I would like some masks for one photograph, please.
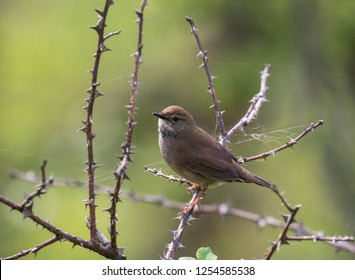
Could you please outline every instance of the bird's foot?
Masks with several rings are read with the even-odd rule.
[[[206,188],[203,187],[196,184],[193,184],[192,186],[186,189],[192,196],[192,198],[190,202],[188,203],[187,204],[183,211],[184,214],[188,214],[192,212],[195,206],[199,203],[200,199],[205,197]]]

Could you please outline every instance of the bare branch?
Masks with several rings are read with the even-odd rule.
[[[208,57],[207,52],[203,47],[200,39],[198,34],[198,30],[195,25],[193,20],[189,17],[186,17],[187,22],[190,24],[191,28],[191,32],[194,36],[196,40],[199,50],[198,55],[196,56],[201,56],[201,57],[203,61],[202,65],[199,67],[204,67],[207,76],[208,82],[208,91],[210,94],[212,98],[213,102],[213,106],[215,110],[217,119],[217,124],[218,122],[222,140],[226,137],[227,133],[225,127],[222,114],[224,114],[223,113],[220,108],[219,103],[220,102],[217,98],[213,81],[214,77],[211,74],[208,64]]]
[[[97,236],[96,217],[96,208],[95,199],[96,195],[95,190],[95,171],[98,166],[94,158],[94,152],[93,141],[95,137],[95,133],[93,131],[93,119],[94,105],[96,98],[102,96],[102,92],[98,90],[99,85],[98,78],[99,68],[101,56],[103,52],[110,50],[105,44],[105,40],[112,36],[121,33],[118,31],[111,33],[105,37],[106,21],[109,7],[114,4],[113,0],[106,0],[103,11],[96,9],[95,10],[99,15],[99,20],[96,25],[89,27],[97,32],[98,37],[97,48],[94,57],[94,66],[90,72],[92,73],[91,86],[87,91],[90,97],[84,100],[88,103],[84,108],[87,112],[86,120],[82,121],[84,125],[80,130],[86,134],[87,144],[87,159],[86,163],[87,167],[85,170],[88,175],[88,197],[85,201],[85,205],[89,207],[90,238],[92,242],[98,242]]]
[[[83,239],[76,236],[70,234],[54,226],[50,223],[37,215],[30,209],[26,208],[22,209],[20,205],[7,198],[0,194],[0,202],[7,205],[13,210],[15,210],[23,214],[24,217],[30,219],[38,225],[40,225],[47,230],[57,236],[64,240],[71,242],[74,246],[77,245],[90,250],[94,251],[103,256],[110,259],[124,259],[123,253],[122,249],[118,249],[115,251],[101,245],[96,242],[87,241]]]
[[[266,64],[262,72],[261,70],[260,76],[261,82],[260,86],[260,90],[250,101],[251,104],[249,108],[246,113],[237,124],[236,124],[227,132],[226,136],[221,139],[220,143],[224,145],[228,143],[229,143],[230,138],[237,130],[243,131],[244,126],[248,126],[250,122],[256,118],[258,113],[259,113],[261,106],[263,102],[267,101],[266,94],[268,88],[266,84],[268,76],[270,75],[269,72],[270,64]]]
[[[144,15],[143,17],[144,10],[147,4],[147,0],[143,0],[140,9],[135,11],[138,17],[136,21],[138,24],[138,36],[137,49],[134,55],[135,60],[134,63],[134,69],[131,81],[131,93],[130,102],[128,106],[128,122],[125,142],[121,146],[123,153],[120,158],[120,162],[114,174],[116,181],[116,185],[114,191],[109,191],[111,204],[110,208],[106,209],[110,215],[110,224],[111,248],[117,248],[117,203],[120,202],[119,195],[123,180],[130,179],[126,173],[127,164],[131,161],[133,135],[135,124],[136,104],[136,100],[138,93],[138,79],[139,67],[142,62],[143,36],[143,29]]]
[[[48,180],[46,177],[45,169],[47,162],[45,159],[42,163],[41,168],[41,183],[39,183],[39,185],[35,187],[36,190],[30,194],[25,194],[25,200],[22,202],[21,207],[22,208],[27,208],[32,209],[33,205],[33,202],[34,198],[39,197],[47,192],[47,188],[48,186],[53,184],[53,179],[51,176]]]
[[[50,239],[37,245],[32,248],[26,250],[22,250],[18,253],[14,255],[3,258],[1,259],[6,260],[13,260],[18,259],[32,253],[37,254],[37,252],[46,247],[62,239],[62,238],[58,236],[55,236]]]
[[[192,216],[195,207],[194,202],[199,199],[203,194],[204,196],[204,191],[200,189],[193,189],[192,193],[192,197],[190,201],[186,206],[184,211],[180,211],[178,217],[177,217],[180,221],[179,225],[177,229],[177,230],[172,231],[173,236],[172,241],[168,244],[166,245],[167,251],[165,255],[164,259],[168,260],[173,259],[175,252],[179,249],[184,248],[184,247],[181,242],[182,235],[187,225],[196,219]]]
[[[144,168],[146,171],[154,173],[156,176],[165,178],[166,179],[169,181],[177,182],[181,184],[186,184],[190,186],[194,185],[193,184],[192,182],[183,178],[177,178],[171,175],[168,175],[164,173],[160,170],[154,169],[156,168],[151,168],[147,166],[144,166]]]
[[[298,143],[300,139],[307,135],[309,132],[313,132],[316,128],[320,126],[324,123],[323,120],[319,120],[316,124],[312,123],[300,134],[295,138],[290,140],[290,141],[283,145],[270,151],[257,155],[249,157],[243,157],[239,159],[240,163],[247,162],[260,159],[265,159],[270,156],[274,156],[276,153],[288,148],[292,148],[294,145]]]
[[[193,214],[196,216],[203,214],[208,214],[224,216],[229,216],[249,221],[255,223],[258,227],[263,228],[268,226],[275,228],[282,228],[286,225],[283,220],[277,219],[271,216],[266,216],[241,209],[233,207],[227,203],[220,204],[202,204],[195,208]],[[318,231],[315,231],[305,227],[302,223],[297,222],[290,224],[289,231],[293,232],[295,236],[287,236],[286,239],[294,238],[296,242],[297,236],[301,238],[309,237],[307,240],[314,240],[315,235],[323,238],[318,240],[325,242],[339,250],[347,251],[355,254],[355,245],[350,243],[354,240],[354,236],[344,236],[328,237]],[[120,194],[121,197],[126,198],[138,203],[146,203],[180,211],[186,207],[186,204],[171,200],[161,195],[143,194],[132,191],[123,190]],[[31,172],[24,172],[16,170],[13,170],[10,175],[14,179],[35,183],[39,183],[40,178],[35,176],[35,174]],[[60,178],[55,181],[57,186],[63,186],[67,187],[71,186],[80,187],[85,187],[86,182],[70,179],[60,179]],[[184,179],[180,179],[169,176],[155,169],[148,168],[146,170],[153,173],[158,172],[157,176],[182,184],[186,183]],[[109,186],[97,185],[96,189],[102,192],[107,192],[111,187]]]
[[[344,236],[340,235],[332,236],[325,236],[317,234],[309,236],[291,236],[293,237],[287,236],[286,235],[285,240],[290,241],[314,241],[312,242],[321,241],[332,242],[334,243],[342,241],[354,241],[354,237],[352,236]]]
[[[272,243],[272,245],[266,254],[265,257],[266,260],[270,260],[276,250],[280,250],[281,245],[286,244],[287,241],[286,240],[287,232],[289,231],[291,224],[295,221],[295,217],[297,213],[300,208],[300,206],[298,205],[292,210],[290,215],[284,215],[282,216],[286,218],[286,222],[279,236],[277,241]]]

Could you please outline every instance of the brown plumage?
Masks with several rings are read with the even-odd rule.
[[[192,116],[182,108],[178,106],[169,106],[160,113],[152,113],[159,118],[159,144],[161,152],[165,161],[176,173],[198,185],[205,188],[212,184],[219,182],[230,182],[235,181],[251,183],[266,187],[273,187],[272,183],[252,173],[239,165],[237,159],[231,152],[208,133],[196,125]]]

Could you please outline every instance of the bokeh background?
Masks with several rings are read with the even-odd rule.
[[[172,173],[163,162],[157,145],[157,120],[150,114],[172,104],[183,106],[193,114],[199,125],[216,135],[214,110],[209,108],[212,102],[207,91],[207,80],[198,57],[196,44],[184,16],[193,17],[208,55],[212,74],[217,77],[215,84],[228,129],[246,112],[250,98],[260,89],[259,73],[267,62],[271,64],[268,97],[270,102],[264,103],[258,119],[242,133],[237,133],[232,139],[231,150],[237,155],[249,156],[277,147],[302,131],[309,123],[324,119],[324,125],[305,138],[293,149],[288,149],[267,160],[245,164],[247,168],[281,186],[290,202],[303,205],[297,219],[312,229],[331,235],[355,235],[354,135],[355,103],[355,2],[351,0],[335,1],[306,0],[292,1],[222,0],[178,1],[150,0],[145,15],[143,60],[140,75],[140,93],[137,103],[139,108],[134,139],[135,151],[134,162],[129,165],[128,174],[132,180],[125,182],[124,189],[146,194],[162,195],[180,202],[189,201],[184,186],[164,180],[144,171],[145,165]],[[85,134],[76,132],[85,116],[85,89],[90,86],[90,74],[86,72],[92,67],[97,38],[95,33],[86,27],[96,23],[97,16],[93,8],[102,8],[104,1],[92,0],[60,1],[45,0],[19,1],[1,0],[0,5],[0,129],[0,193],[18,202],[22,201],[24,193],[33,191],[33,184],[9,179],[11,169],[38,172],[43,158],[48,160],[47,172],[57,178],[85,179]],[[103,55],[99,76],[105,96],[96,101],[94,120],[96,161],[104,166],[96,172],[97,183],[114,187],[112,176],[124,137],[127,115],[125,106],[129,100],[130,88],[128,83],[133,67],[132,54],[136,47],[137,28],[134,9],[140,7],[140,1],[122,1],[110,8],[107,31],[122,30],[122,34],[106,42],[113,51]],[[235,218],[203,215],[185,231],[182,242],[186,248],[175,256],[193,256],[200,246],[210,246],[220,259],[247,259],[262,258],[271,241],[277,238],[279,230],[267,228],[261,230],[253,223]],[[172,240],[170,231],[177,228],[176,211],[153,205],[138,203],[125,199],[119,206],[119,244],[129,259],[157,259],[163,254],[164,246]],[[89,238],[84,219],[89,214],[82,202],[87,196],[87,190],[74,187],[55,187],[35,203],[34,211],[60,228],[73,234]],[[233,183],[210,190],[203,204],[227,202],[234,206],[265,215],[280,217],[279,213],[285,211],[275,195],[256,186]],[[4,205],[0,205],[0,257],[7,256],[42,242],[52,235]],[[338,251],[323,242],[295,242],[290,246],[283,246],[275,259],[354,259],[355,255]],[[97,255],[65,242],[59,242],[25,259],[102,259]],[[98,198],[98,227],[107,234],[108,214],[100,210],[107,208],[108,196],[103,192]]]

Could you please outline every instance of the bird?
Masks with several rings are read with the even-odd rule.
[[[158,122],[159,142],[160,151],[167,165],[180,176],[194,183],[194,186],[206,192],[208,187],[216,185],[216,183],[237,181],[238,182],[253,183],[264,187],[271,188],[275,187],[273,183],[249,171],[241,166],[233,153],[220,143],[211,135],[196,124],[191,114],[181,107],[172,104],[160,112],[153,112],[153,115],[159,118]]]

